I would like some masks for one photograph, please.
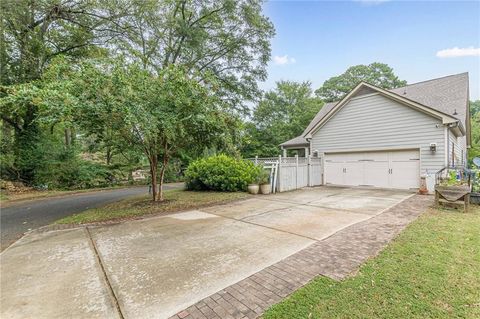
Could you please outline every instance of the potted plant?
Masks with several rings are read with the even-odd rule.
[[[248,193],[255,195],[259,193],[259,184],[255,184],[251,183],[253,184],[248,184],[247,187]]]
[[[255,166],[251,176],[252,176],[252,178],[253,182],[248,184],[247,187],[248,194],[249,193],[255,195],[259,193],[259,183],[260,176],[263,170],[263,167],[259,166]]]
[[[260,185],[260,192],[263,194],[270,194],[271,192],[271,185],[269,180],[270,176],[268,172],[266,170],[262,170],[259,176],[259,180],[258,181]]]

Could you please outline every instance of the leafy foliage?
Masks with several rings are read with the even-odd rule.
[[[123,16],[119,22],[123,31],[122,36],[114,40],[116,48],[133,59],[145,68],[155,73],[160,72],[171,64],[181,65],[189,72],[196,73],[198,81],[203,81],[205,74],[215,77],[218,84],[217,94],[234,109],[244,111],[245,101],[256,99],[259,93],[257,81],[266,79],[266,66],[270,58],[270,40],[274,35],[274,28],[268,18],[262,14],[262,0],[223,0],[211,1],[207,0],[191,1],[187,0],[167,1],[146,0],[136,2],[132,9],[133,14]]]
[[[206,190],[229,191],[244,191],[248,184],[255,182],[260,174],[261,168],[248,161],[238,159],[222,154],[206,158],[202,158],[192,162],[185,172],[186,184],[187,189],[194,190]]]
[[[260,171],[256,182],[261,185],[264,184],[268,184],[270,181],[270,176],[269,172],[265,169],[262,168]]]
[[[386,64],[375,62],[368,65],[358,65],[350,67],[341,75],[332,77],[324,82],[322,86],[315,91],[316,95],[324,101],[329,102],[338,101],[362,81],[386,89],[390,89],[404,86],[407,84],[406,81],[401,80],[394,74],[393,69]]]
[[[314,117],[323,104],[321,100],[313,96],[310,82],[301,82],[281,81],[276,83],[276,88],[266,93],[254,111],[252,119],[250,123],[246,124],[246,132],[242,144],[242,153],[245,157],[264,156],[274,156],[279,154],[279,144],[300,135],[305,128]]]
[[[477,101],[470,101],[470,113],[471,117],[475,118],[478,113],[480,113],[480,100],[475,100]]]
[[[52,185],[69,184],[73,177],[60,178],[63,182],[47,181],[47,177],[58,178],[55,174],[46,173],[64,159],[65,171],[78,172],[87,157],[91,165],[100,163],[110,174],[118,169],[128,172],[143,166],[147,156],[154,179],[175,178],[168,170],[169,161],[186,160],[197,157],[206,147],[234,154],[240,137],[241,116],[247,102],[259,97],[257,81],[266,79],[266,65],[270,58],[270,40],[274,34],[273,24],[262,14],[262,1],[252,0],[191,1],[187,0],[104,1],[6,0],[1,3],[3,27],[0,50],[1,82],[2,88],[0,94],[2,140],[1,168],[2,177],[23,181],[30,185],[40,182]]]
[[[470,101],[471,125],[471,130],[470,128],[471,134],[471,147],[468,152],[469,162],[470,162],[476,157],[480,157],[480,111],[479,113],[480,107],[480,100],[475,101]]]

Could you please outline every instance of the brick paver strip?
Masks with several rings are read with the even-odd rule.
[[[369,258],[376,255],[411,222],[415,219],[433,203],[433,196],[415,195],[386,211],[365,221],[358,223],[346,228],[323,240],[316,242],[304,249],[206,298],[173,316],[169,319],[185,318],[190,319],[258,318],[264,311],[307,283],[317,276],[322,275],[338,280],[343,279],[352,274]]]

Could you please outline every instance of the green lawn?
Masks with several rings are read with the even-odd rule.
[[[165,193],[165,201],[156,203],[152,202],[150,197],[144,195],[137,197],[127,199],[107,205],[101,208],[91,209],[85,211],[74,215],[63,218],[55,222],[58,224],[79,224],[132,218],[144,215],[167,213],[189,209],[193,209],[201,207],[245,198],[249,196],[246,192],[197,192],[181,190],[167,190]]]
[[[319,277],[282,302],[274,306],[264,314],[263,319],[280,318],[421,318],[480,318],[480,208],[472,207],[471,213],[465,214],[453,211],[431,210],[413,223],[377,257],[370,260],[362,267],[357,275],[340,282],[323,277]]]

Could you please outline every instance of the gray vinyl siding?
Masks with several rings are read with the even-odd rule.
[[[461,165],[465,164],[466,156],[466,140],[464,136],[458,137],[457,137],[453,134],[450,130],[448,136],[449,144],[448,148],[449,152],[448,156],[449,166],[452,165],[452,142],[455,146],[454,150],[455,152],[455,160],[454,164],[457,165]],[[463,154],[462,152],[463,149]]]
[[[432,174],[441,169],[445,166],[445,129],[440,120],[380,95],[376,94],[352,99],[312,135],[311,146],[313,151],[317,150],[321,153],[329,153],[340,151],[394,149],[406,148],[411,149],[415,148],[420,149],[420,166],[421,174],[427,172]],[[437,143],[437,150],[435,154],[430,153],[430,143]]]

